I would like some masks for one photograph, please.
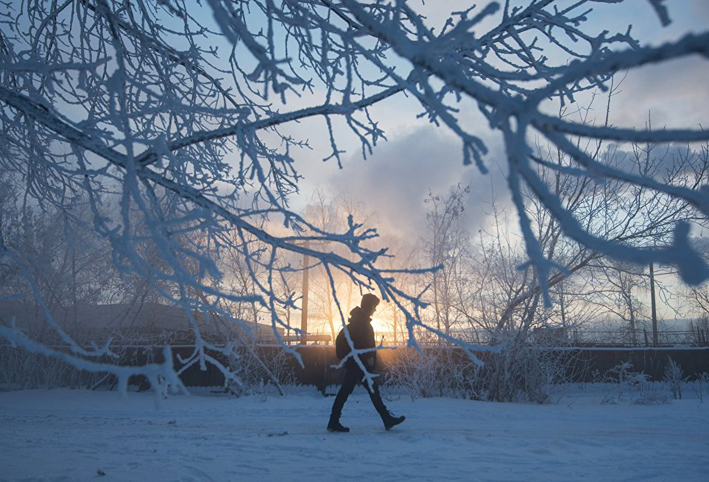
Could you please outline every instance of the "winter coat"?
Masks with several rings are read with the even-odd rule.
[[[355,349],[365,349],[376,347],[375,340],[374,331],[371,325],[371,319],[364,311],[361,307],[357,306],[350,312],[349,325],[349,333]],[[364,354],[360,354],[359,357],[365,367],[369,370],[373,369],[376,362],[376,351],[372,351]],[[357,362],[350,357],[345,364],[346,367],[358,367]]]

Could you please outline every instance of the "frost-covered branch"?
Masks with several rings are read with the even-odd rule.
[[[342,276],[354,286],[376,291],[401,311],[413,346],[416,330],[423,329],[461,345],[472,354],[471,345],[456,339],[448,329],[433,328],[422,321],[423,298],[396,285],[395,276],[431,273],[422,267],[384,268],[387,250],[370,248],[377,232],[354,219],[334,230],[320,227],[289,207],[301,180],[299,160],[312,140],[295,135],[294,124],[303,123],[328,146],[321,157],[342,167],[343,146],[354,143],[366,157],[386,138],[373,109],[405,95],[417,100],[423,118],[450,130],[460,143],[463,161],[487,173],[489,151],[480,122],[471,123],[466,113],[475,108],[506,147],[508,180],[526,244],[527,264],[539,278],[539,292],[547,301],[565,266],[553,261],[562,236],[594,253],[643,264],[659,262],[677,267],[685,281],[697,284],[709,278],[709,268],[689,242],[689,225],[672,212],[709,213],[707,189],[680,176],[667,177],[606,162],[580,147],[579,139],[603,142],[696,142],[709,140],[708,131],[692,129],[660,130],[592,126],[547,113],[544,106],[551,100],[567,105],[584,92],[606,89],[617,71],[694,55],[709,56],[709,32],[653,47],[644,46],[627,31],[591,33],[586,24],[593,0],[580,0],[570,4],[549,0],[521,4],[489,2],[450,14],[444,25],[433,25],[407,1],[310,0],[275,3],[269,0],[188,2],[96,0],[55,2],[30,0],[18,6],[10,4],[0,19],[0,170],[20,190],[13,213],[30,234],[32,211],[69,213],[81,208],[83,215],[67,216],[65,235],[92,238],[108,247],[112,269],[121,280],[137,279],[163,302],[181,307],[187,314],[196,344],[195,356],[186,362],[206,364],[210,346],[201,334],[197,317],[218,318],[246,330],[264,309],[278,340],[280,329],[294,329],[284,314],[297,307],[298,297],[286,279],[298,271],[289,257],[306,256],[327,273],[334,291],[334,276]],[[635,215],[604,232],[578,215],[579,197],[571,203],[549,186],[548,172],[562,173],[589,183],[603,178],[637,191],[636,204],[669,206],[663,217]],[[675,232],[673,240],[650,246],[615,231],[649,232],[636,224],[659,221],[663,233]],[[534,135],[540,135],[573,163],[556,164],[533,151]],[[252,280],[233,292],[224,258],[237,259],[241,274]],[[5,249],[0,261],[18,271],[23,263],[19,231],[14,234],[13,257]],[[528,211],[531,202],[551,218],[556,230],[540,230]],[[664,25],[670,22],[671,10],[660,1],[649,1]],[[34,273],[11,296],[45,297],[27,290]],[[93,354],[67,336],[64,340],[76,353]],[[248,316],[242,305],[256,307]]]

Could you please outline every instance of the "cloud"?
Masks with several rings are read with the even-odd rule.
[[[705,0],[693,0],[693,8],[696,19],[700,21],[705,22],[709,25],[709,3]]]
[[[631,70],[621,87],[621,93],[616,96],[611,105],[611,121],[618,126],[642,128],[647,120],[649,113],[652,117],[653,128],[689,128],[696,129],[700,124],[706,127],[709,123],[709,116],[704,108],[709,102],[709,87],[705,79],[709,76],[709,64],[702,59],[695,56]]]
[[[469,230],[475,230],[484,220],[487,211],[482,203],[490,200],[492,187],[497,192],[505,192],[504,177],[493,161],[500,155],[489,155],[491,173],[483,176],[475,166],[462,166],[462,148],[459,140],[428,124],[402,135],[378,147],[372,156],[365,160],[359,155],[352,156],[342,169],[330,175],[326,182],[326,189],[334,195],[345,192],[364,202],[368,208],[377,211],[379,219],[378,228],[381,233],[397,234],[414,240],[424,233],[426,225],[426,208],[423,202],[429,192],[445,194],[458,183],[472,186],[464,221]]]

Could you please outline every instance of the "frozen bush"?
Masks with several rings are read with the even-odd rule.
[[[422,354],[415,350],[406,349],[398,350],[389,363],[386,381],[388,385],[403,389],[412,399],[447,396],[474,399],[480,398],[472,381],[475,365],[460,352],[449,347],[444,347],[440,349],[431,349]]]
[[[686,379],[683,375],[683,371],[680,365],[671,358],[669,358],[668,363],[665,368],[663,380],[668,383],[674,399],[682,399],[682,383],[686,381]]]
[[[255,342],[250,340],[240,339],[239,341],[231,341],[227,367],[233,376],[226,379],[226,390],[230,393],[237,396],[250,395],[265,395],[274,390],[283,395],[283,385],[294,385],[296,380],[291,361],[292,356],[282,350],[278,350],[269,355],[261,352],[269,347],[259,347]]]
[[[643,372],[639,372],[633,371],[633,364],[628,361],[619,363],[609,370],[604,377],[604,381],[616,384],[617,394],[617,401],[620,402],[623,398],[623,394],[631,389],[634,389],[641,392],[647,388],[647,384],[649,380],[649,376]]]
[[[107,373],[94,373],[84,372],[63,361],[32,353],[19,347],[0,346],[0,391],[32,389],[78,388],[91,389],[110,381]]]
[[[696,382],[694,386],[694,390],[697,396],[701,403],[703,403],[704,391],[704,387],[709,386],[709,373],[705,372],[698,376]]]
[[[552,388],[568,381],[568,356],[560,351],[540,349],[532,346],[521,344],[515,345],[509,344],[498,353],[485,353],[480,355],[485,364],[480,365],[473,362],[461,351],[450,348],[430,349],[423,354],[413,350],[401,350],[388,366],[387,384],[403,388],[411,397],[451,396],[486,401],[548,403]]]

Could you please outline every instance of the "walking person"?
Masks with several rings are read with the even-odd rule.
[[[380,395],[377,379],[373,380],[372,387],[366,381],[364,373],[354,358],[350,357],[344,364],[345,372],[344,380],[335,399],[327,429],[332,432],[349,432],[349,428],[343,426],[340,422],[341,413],[345,403],[357,384],[362,384],[366,389],[375,408],[381,417],[386,431],[405,421],[405,416],[394,417],[387,409]],[[371,325],[371,319],[380,301],[378,297],[372,294],[365,294],[362,298],[360,305],[351,311],[348,326],[348,331],[355,349],[375,349],[375,342],[374,331]],[[376,361],[376,350],[357,355],[369,373],[374,369]],[[342,331],[339,335],[336,342],[338,354],[342,359],[349,353],[349,347]]]

